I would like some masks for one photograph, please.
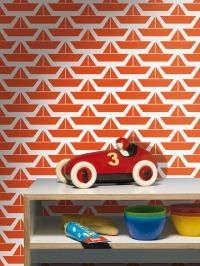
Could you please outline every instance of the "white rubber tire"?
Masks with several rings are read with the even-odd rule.
[[[58,163],[58,164],[56,168],[56,175],[58,179],[58,181],[63,183],[67,183],[66,177],[64,176],[62,172],[62,168],[68,163],[69,159],[64,159],[62,160]]]
[[[141,186],[149,186],[153,184],[156,180],[158,175],[158,171],[156,165],[152,162],[148,160],[143,160],[136,163],[136,164],[133,168],[132,174],[133,178],[136,183],[137,184]],[[152,178],[146,181],[141,178],[139,173],[141,168],[145,166],[149,166],[152,169],[153,173]]]
[[[96,181],[97,177],[97,173],[95,168],[91,163],[84,161],[75,164],[71,170],[70,177],[71,177],[71,181],[75,187],[82,188],[82,189],[91,187]],[[92,176],[90,180],[86,183],[83,183],[78,180],[77,175],[78,171],[84,167],[89,168],[89,169],[91,172]]]

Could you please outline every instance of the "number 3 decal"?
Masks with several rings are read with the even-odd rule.
[[[108,162],[109,164],[115,166],[119,165],[119,161],[117,153],[111,152],[106,155],[111,157],[111,161]]]

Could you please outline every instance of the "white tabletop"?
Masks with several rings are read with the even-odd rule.
[[[34,182],[30,188],[26,192],[24,196],[30,199],[43,200],[155,200],[193,200],[200,199],[200,180],[192,178],[166,178],[158,181],[154,184],[152,186],[146,187],[137,186],[135,183],[123,184],[105,184],[95,184],[95,186],[88,189],[82,189],[76,188],[70,185],[62,183],[58,183],[57,178],[39,178]]]

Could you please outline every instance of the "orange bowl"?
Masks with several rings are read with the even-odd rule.
[[[200,214],[200,204],[192,203],[185,203],[183,204],[174,204],[170,206],[170,209],[171,213],[186,213],[184,214],[188,213],[190,214],[191,213]]]

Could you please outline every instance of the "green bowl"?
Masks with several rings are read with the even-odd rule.
[[[140,206],[142,205],[138,206],[132,206],[126,207],[124,211],[124,215],[131,217],[149,217],[147,218],[154,217],[165,217],[167,213],[167,211],[166,207],[162,206],[152,205],[144,205]]]

